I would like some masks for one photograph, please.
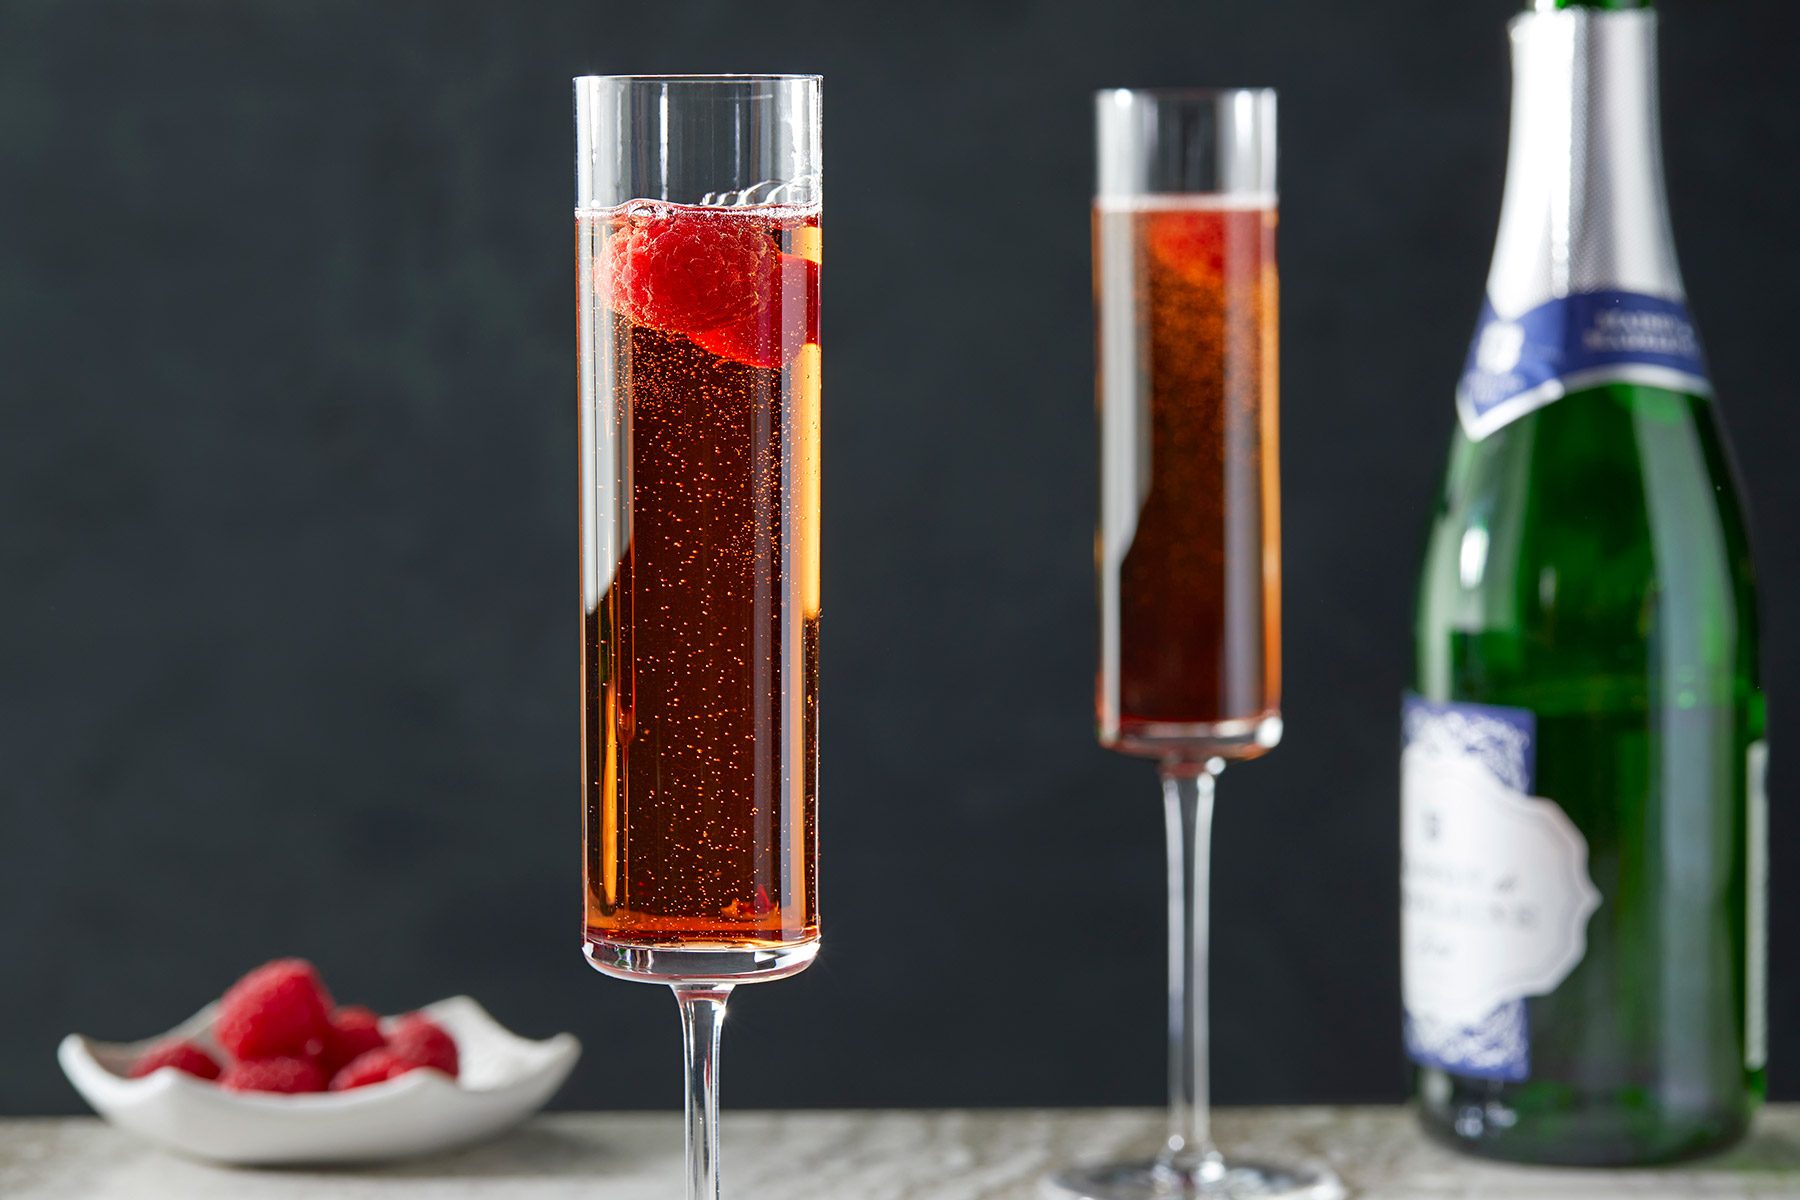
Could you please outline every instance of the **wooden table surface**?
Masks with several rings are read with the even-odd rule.
[[[0,1119],[0,1196],[8,1200],[284,1200],[295,1197],[550,1200],[678,1200],[683,1190],[680,1125],[673,1113],[543,1115],[508,1136],[461,1152],[413,1162],[371,1168],[254,1170],[218,1168],[169,1156],[89,1118]],[[728,1200],[1038,1200],[1043,1176],[1060,1166],[1154,1145],[1161,1114],[1142,1110],[948,1111],[727,1112],[724,1127],[725,1194]],[[1571,1200],[1635,1197],[1800,1197],[1800,1104],[1766,1109],[1749,1143],[1701,1164],[1652,1171],[1605,1172],[1505,1167],[1460,1157],[1424,1142],[1407,1111],[1395,1108],[1226,1109],[1216,1116],[1217,1136],[1229,1150],[1321,1160],[1333,1165],[1355,1196],[1387,1200]]]

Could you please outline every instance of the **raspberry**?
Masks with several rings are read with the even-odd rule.
[[[1161,267],[1207,279],[1217,279],[1224,275],[1228,223],[1233,214],[1210,210],[1158,212],[1150,221],[1146,236],[1147,243],[1153,257]]]
[[[336,1073],[330,1081],[330,1091],[341,1091],[381,1082],[415,1070],[426,1069],[424,1065],[403,1056],[391,1049],[375,1049],[359,1056]]]
[[[443,1028],[421,1013],[413,1013],[402,1018],[396,1023],[388,1040],[388,1048],[397,1055],[413,1063],[438,1069],[455,1078],[459,1072],[459,1055],[455,1041]]]
[[[224,1072],[218,1083],[227,1090],[297,1094],[323,1091],[326,1087],[326,1077],[317,1064],[305,1057],[279,1056],[233,1062]]]
[[[129,1071],[129,1078],[144,1077],[159,1069],[167,1067],[206,1080],[215,1080],[222,1074],[219,1064],[204,1050],[192,1041],[180,1039],[172,1039],[157,1043],[138,1058]]]
[[[601,263],[601,286],[609,306],[637,323],[670,332],[690,334],[736,321],[758,311],[766,302],[771,278],[769,266],[777,251],[766,231],[740,217],[678,210],[628,218],[606,244]]]
[[[715,354],[758,368],[776,368],[792,360],[805,343],[818,341],[818,264],[799,256],[778,253],[770,265],[766,294],[769,301],[761,308],[729,324],[690,335],[695,343]]]
[[[301,959],[280,959],[266,964],[245,975],[227,991],[221,1001],[214,1032],[221,1046],[239,1060],[304,1055],[315,1048],[308,1044],[323,1039],[330,1028],[329,1018],[332,1002],[312,965]]]
[[[352,1060],[386,1045],[386,1039],[379,1027],[377,1014],[365,1007],[347,1006],[336,1010],[330,1017],[329,1028],[323,1037],[321,1050],[317,1058],[326,1075],[333,1076]]]

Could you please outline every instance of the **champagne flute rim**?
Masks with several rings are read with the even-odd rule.
[[[1279,90],[1272,86],[1253,85],[1245,86],[1116,86],[1096,89],[1094,95],[1097,100],[1124,100],[1136,98],[1171,101],[1180,100],[1217,100],[1245,96],[1260,98],[1277,96]]]
[[[821,82],[824,76],[816,73],[722,73],[656,74],[593,74],[574,77],[576,83],[601,82],[691,83],[698,84],[738,84],[760,82]]]

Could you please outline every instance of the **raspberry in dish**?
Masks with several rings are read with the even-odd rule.
[[[402,1056],[391,1049],[383,1048],[363,1054],[345,1066],[332,1077],[329,1087],[331,1091],[344,1091],[386,1081],[414,1070],[427,1069],[424,1065]]]
[[[219,1043],[228,1053],[239,1060],[289,1056],[305,1056],[317,1052],[328,1030],[332,1002],[312,964],[302,959],[279,959],[254,969],[232,986],[221,1000],[214,1033]]]
[[[388,1048],[400,1056],[423,1066],[433,1067],[453,1077],[459,1074],[460,1058],[455,1041],[447,1031],[423,1014],[414,1013],[401,1018],[394,1026],[388,1040]]]
[[[327,1082],[325,1074],[311,1058],[279,1056],[233,1062],[225,1070],[219,1080],[220,1087],[232,1091],[292,1094],[314,1093],[325,1090]]]
[[[386,1037],[381,1031],[377,1014],[363,1006],[345,1006],[331,1014],[328,1030],[323,1037],[319,1061],[327,1076],[333,1076],[347,1064],[362,1055],[386,1046]]]
[[[204,1080],[217,1080],[221,1073],[221,1067],[209,1053],[191,1040],[171,1039],[157,1043],[138,1058],[129,1072],[130,1079],[144,1077],[159,1069],[167,1067]]]

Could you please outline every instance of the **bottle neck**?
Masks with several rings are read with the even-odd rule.
[[[1684,295],[1674,251],[1663,180],[1657,107],[1654,13],[1572,11],[1521,14],[1510,24],[1514,66],[1512,125],[1505,192],[1488,292],[1496,314],[1510,318],[1553,298],[1610,289],[1681,301]]]
[[[1653,0],[1532,0],[1530,11],[1549,12],[1570,9],[1587,9],[1607,11],[1619,11],[1654,8]]]

